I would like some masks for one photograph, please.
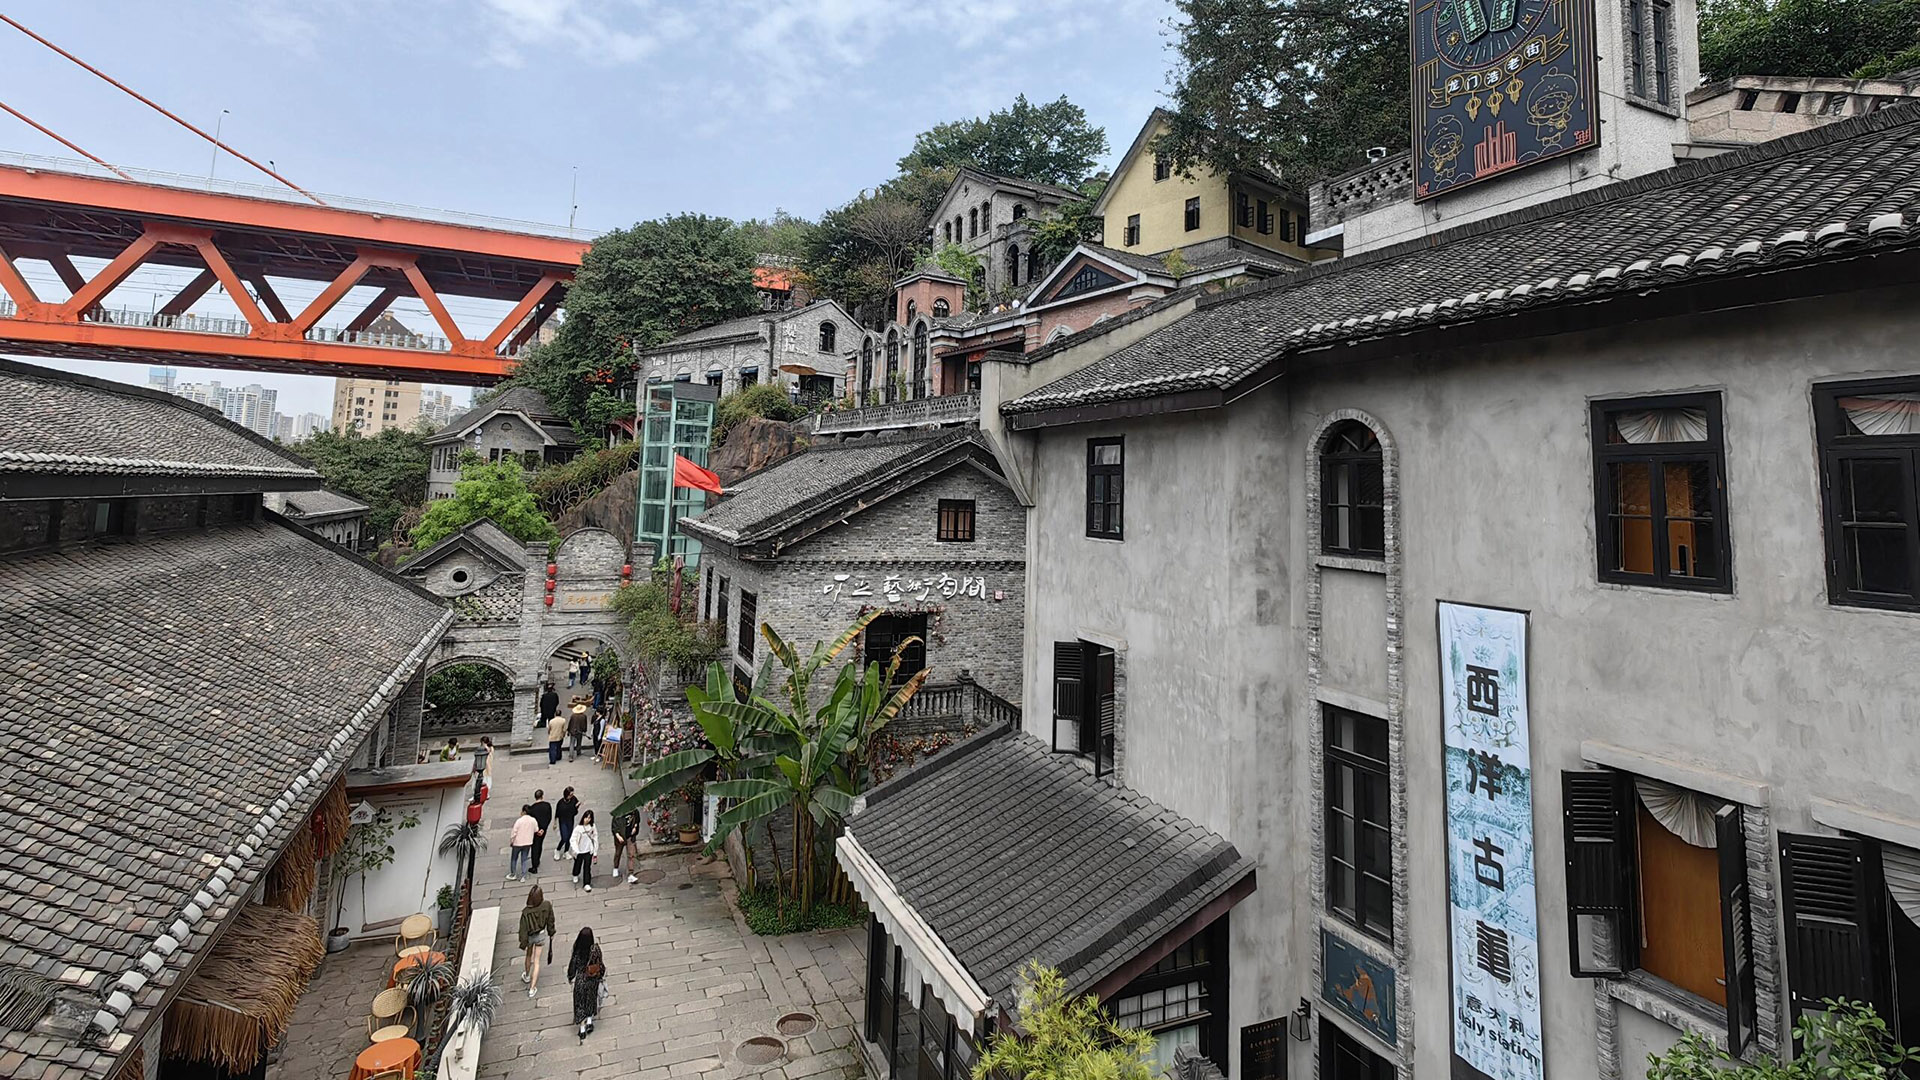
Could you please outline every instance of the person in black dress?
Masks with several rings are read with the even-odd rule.
[[[567,974],[573,988],[573,1016],[578,1027],[577,1036],[582,1040],[592,1031],[595,1023],[606,972],[601,950],[595,941],[591,928],[583,927],[576,937],[569,962]]]

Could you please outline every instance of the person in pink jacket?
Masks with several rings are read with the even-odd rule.
[[[506,880],[514,882],[528,875],[533,846],[538,835],[539,825],[530,805],[523,805],[522,812],[511,827],[509,871]]]

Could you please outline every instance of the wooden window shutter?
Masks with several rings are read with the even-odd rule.
[[[1112,649],[1095,646],[1087,646],[1093,655],[1094,708],[1089,710],[1092,741],[1086,744],[1095,754],[1095,776],[1104,776],[1114,771],[1116,743],[1116,654]]]
[[[1613,770],[1583,771],[1562,771],[1567,896],[1572,974],[1579,978],[1623,974],[1637,966],[1639,938],[1635,921],[1633,798],[1631,775]]]
[[[1880,887],[1878,859],[1865,842],[1855,838],[1782,833],[1781,837],[1781,867],[1789,969],[1790,1004],[1794,1020],[1805,1010],[1821,1011],[1823,1001],[1835,997],[1881,1004],[1875,945]]]
[[[1715,816],[1722,925],[1729,1051],[1737,1056],[1743,1051],[1756,1030],[1755,969],[1750,927],[1750,888],[1747,875],[1747,858],[1742,809],[1738,804],[1727,804]]]
[[[1054,752],[1078,752],[1081,748],[1077,743],[1081,733],[1081,724],[1085,709],[1084,691],[1083,650],[1080,642],[1054,642],[1054,717],[1053,748]],[[1077,745],[1062,745],[1062,730],[1070,732]]]

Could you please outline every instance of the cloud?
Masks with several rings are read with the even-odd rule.
[[[522,66],[526,49],[560,49],[580,60],[599,65],[629,64],[655,53],[682,21],[672,12],[654,9],[652,4],[609,5],[578,0],[484,0],[488,24],[503,35],[490,43],[489,58],[505,66]]]

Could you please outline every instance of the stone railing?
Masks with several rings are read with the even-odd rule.
[[[1404,151],[1314,184],[1311,190],[1310,215],[1317,228],[1337,224],[1384,203],[1409,198],[1412,192],[1412,163],[1410,153]]]
[[[974,729],[1004,724],[1019,725],[1022,709],[980,686],[964,670],[956,683],[924,685],[889,726],[899,735],[929,731]]]
[[[980,415],[980,398],[977,392],[902,401],[856,409],[843,409],[816,414],[813,419],[813,431],[822,434],[838,434],[955,424],[977,423]]]
[[[428,708],[422,712],[422,738],[426,743],[436,744],[447,736],[506,732],[512,729],[514,703],[511,698],[487,701],[478,701],[446,708]]]

